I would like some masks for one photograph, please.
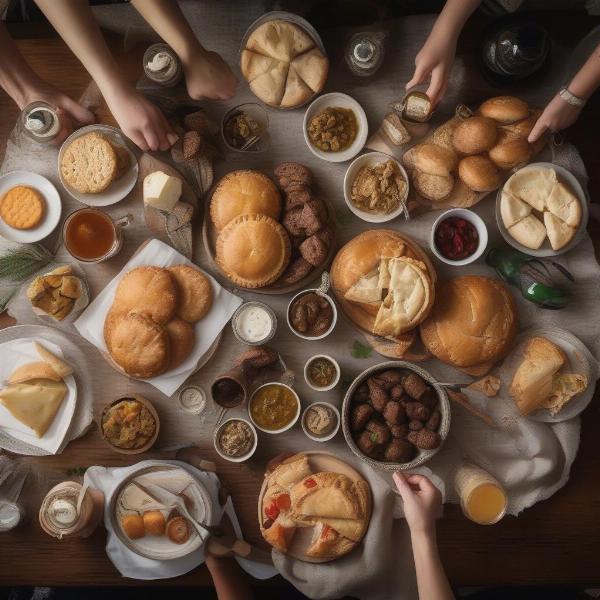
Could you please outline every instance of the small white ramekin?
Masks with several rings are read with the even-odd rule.
[[[221,458],[234,463],[240,463],[247,460],[255,453],[258,443],[258,437],[257,432],[253,424],[247,420],[239,417],[234,417],[226,420],[214,430],[213,441],[215,449]],[[243,422],[249,426],[254,436],[254,442],[249,452],[246,454],[239,457],[235,457],[229,456],[222,452],[218,442],[219,433],[224,427],[228,423],[233,421],[239,421]]]
[[[340,429],[341,421],[340,413],[337,407],[330,403],[318,401],[310,404],[303,412],[301,422],[302,428],[306,436],[310,439],[317,442],[325,442],[333,439]],[[319,405],[324,406],[332,410],[337,420],[336,426],[332,430],[330,433],[324,436],[316,436],[310,432],[306,426],[305,421],[306,413],[310,408]]]
[[[332,356],[323,354],[318,354],[310,357],[306,362],[304,368],[304,377],[307,384],[310,388],[316,391],[328,391],[332,389],[336,386],[340,379],[341,373],[340,367],[338,363]],[[336,371],[336,375],[332,383],[327,386],[322,387],[316,386],[311,382],[308,373],[308,368],[311,362],[318,358],[323,358],[329,360],[334,366]]]
[[[294,295],[288,304],[286,311],[286,318],[288,326],[293,333],[300,338],[310,341],[321,340],[328,336],[334,329],[337,323],[338,317],[337,308],[332,298],[328,295],[315,288],[311,289],[306,289],[301,291]],[[316,293],[324,297],[329,303],[332,308],[333,318],[330,327],[323,334],[316,336],[307,336],[297,331],[293,326],[290,320],[290,310],[293,303],[297,298],[311,292]]]

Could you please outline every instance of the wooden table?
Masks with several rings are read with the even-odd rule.
[[[600,586],[600,567],[598,553],[600,545],[600,447],[596,438],[600,423],[598,393],[582,416],[582,436],[580,449],[567,485],[550,499],[529,509],[518,518],[508,517],[493,527],[477,526],[464,518],[458,505],[448,505],[438,527],[438,537],[443,562],[453,585],[575,585]],[[101,527],[87,540],[56,541],[43,534],[35,517],[42,497],[27,497],[28,521],[14,532],[2,536],[0,551],[0,585],[137,585],[141,583],[122,579],[105,554],[105,532]],[[20,35],[19,46],[32,67],[73,97],[78,97],[89,81],[87,74],[60,40],[53,37],[31,39]],[[137,461],[117,456],[103,444],[97,431],[92,432],[70,444],[61,456],[32,459],[32,463],[53,482],[66,479],[68,469],[95,464],[122,466]],[[218,461],[223,482],[231,492],[246,536],[253,542],[259,542],[254,505],[262,474],[250,465],[235,466]],[[593,98],[568,136],[582,154],[591,177],[589,187],[592,200],[600,190],[600,182],[596,174],[600,169],[600,155],[597,150],[598,140],[594,132],[600,131],[600,99]],[[541,13],[538,20],[547,26],[559,43],[572,48],[599,20],[565,13]],[[0,160],[4,152],[4,142],[17,116],[17,110],[0,90]],[[460,40],[459,52],[477,52],[483,18],[471,19]],[[211,585],[206,568],[200,568],[187,575],[173,580],[160,581],[160,585]],[[589,230],[595,241],[596,253],[600,251],[600,225],[592,220]],[[209,439],[199,442],[209,459],[216,456]],[[5,316],[0,316],[0,327],[8,326],[12,322]]]

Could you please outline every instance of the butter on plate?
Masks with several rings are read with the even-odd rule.
[[[156,171],[149,174],[144,178],[143,185],[143,199],[145,205],[168,213],[172,212],[180,197],[182,192],[182,180],[177,177],[168,175],[161,171]]]

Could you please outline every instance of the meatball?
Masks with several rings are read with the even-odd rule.
[[[404,394],[404,390],[400,384],[397,384],[392,387],[389,391],[390,396],[392,400],[394,400],[398,401],[402,398]]]
[[[391,400],[385,406],[382,414],[385,420],[389,425],[393,425],[403,423],[406,421],[406,414],[403,407],[398,402]]]
[[[368,456],[373,456],[376,450],[376,444],[373,438],[371,433],[367,431],[363,431],[355,440],[359,448],[362,452]]]
[[[411,443],[406,440],[400,439],[393,439],[388,445],[385,450],[384,457],[387,461],[399,463],[408,463],[414,456],[415,452],[415,448]]]
[[[409,433],[408,438],[411,443],[417,447],[426,450],[435,449],[441,444],[441,438],[437,433],[425,428]]]
[[[305,238],[306,236],[304,222],[302,215],[303,209],[302,207],[297,207],[285,212],[282,222],[282,224],[289,234],[294,237],[300,237]]]
[[[422,421],[424,422],[428,420],[432,412],[429,409],[419,402],[408,402],[406,406],[406,413],[409,419]]]
[[[376,376],[386,383],[386,386],[392,387],[401,383],[402,379],[402,374],[397,370],[392,369],[381,372]]]
[[[419,400],[421,403],[431,410],[435,409],[439,401],[438,395],[436,391],[432,388],[428,387],[426,391]]]
[[[390,440],[391,436],[390,430],[387,425],[379,421],[372,419],[366,424],[366,429],[370,434],[373,441],[377,444],[386,444]]]
[[[282,162],[273,170],[278,180],[280,185],[286,192],[289,189],[299,185],[310,186],[312,182],[312,175],[310,170],[305,166],[299,163],[293,162]]]
[[[314,198],[302,206],[301,213],[301,220],[306,236],[310,236],[322,229],[327,219],[326,210],[321,200]]]
[[[286,191],[285,210],[290,210],[298,207],[302,207],[305,203],[311,200],[313,196],[310,188],[307,185],[299,184],[292,189]]]
[[[391,434],[394,439],[406,439],[409,433],[409,429],[407,424],[401,424],[399,425],[391,425],[390,430]]]
[[[389,401],[389,397],[383,386],[381,381],[371,376],[367,381],[371,403],[377,412],[383,412],[385,406]]]
[[[407,394],[412,398],[416,400],[419,400],[429,387],[422,378],[414,373],[408,373],[403,377],[402,381],[402,385]]]
[[[304,240],[300,246],[299,250],[302,256],[307,262],[316,267],[322,264],[327,257],[328,249],[322,240],[316,235],[312,235]]]
[[[412,420],[408,423],[408,427],[410,431],[417,431],[423,428],[424,426],[422,421],[416,420]]]
[[[282,281],[289,284],[295,283],[305,278],[310,273],[313,268],[313,266],[302,257],[299,257],[292,261],[282,276]]]
[[[351,414],[351,427],[353,431],[357,432],[363,430],[371,417],[374,411],[373,407],[371,405],[363,403],[364,404],[359,404],[354,407]]]
[[[441,414],[439,410],[435,410],[425,424],[426,428],[433,431],[437,431],[441,421]]]
[[[370,398],[369,393],[369,389],[366,383],[362,383],[357,389],[354,394],[354,400],[357,402],[369,402]]]

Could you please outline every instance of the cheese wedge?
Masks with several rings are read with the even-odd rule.
[[[69,376],[74,372],[73,368],[66,362],[47,349],[43,345],[36,341],[34,345],[40,357],[43,361],[48,363],[57,374],[62,378]]]
[[[531,206],[513,195],[503,191],[501,195],[500,208],[501,217],[505,227],[509,228],[529,215],[533,210]]]
[[[541,212],[546,208],[546,201],[557,181],[556,173],[553,169],[547,168],[538,168],[540,169],[528,168],[517,172],[508,180],[504,188],[507,192],[529,204],[535,209]]]
[[[556,375],[553,379],[551,395],[541,403],[541,406],[549,410],[552,415],[558,414],[562,409],[572,398],[586,389],[588,385],[588,380],[586,376],[582,374],[564,374]]]
[[[509,233],[516,241],[530,249],[539,249],[543,243],[546,237],[546,229],[540,220],[531,214],[508,228]]]
[[[33,379],[47,379],[58,382],[62,379],[47,362],[40,361],[36,362],[28,363],[19,367],[9,376],[8,381],[9,384],[25,383]]]
[[[553,188],[546,202],[547,208],[554,216],[563,221],[569,226],[574,228],[578,227],[581,221],[581,206],[577,197],[563,183],[558,182]]]
[[[171,176],[161,171],[156,171],[149,174],[144,178],[143,185],[143,200],[145,205],[170,213],[172,212],[180,197],[182,192],[182,180],[178,177]]]
[[[575,234],[576,230],[547,210],[544,214],[544,222],[549,240],[553,250],[559,250],[568,244]]]
[[[62,382],[57,382],[46,379],[37,379],[27,383],[10,385],[0,392],[0,401],[15,418],[34,431],[38,438],[42,438],[51,425],[68,391],[67,386]]]

